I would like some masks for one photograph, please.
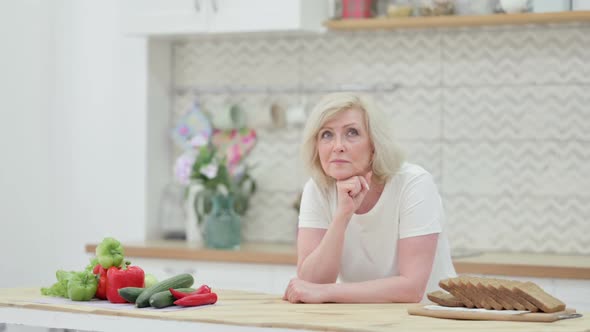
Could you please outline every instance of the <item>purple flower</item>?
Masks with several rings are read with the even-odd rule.
[[[196,159],[197,154],[192,151],[187,151],[180,156],[176,161],[174,169],[176,178],[182,184],[187,186],[190,182],[190,178],[193,165]]]

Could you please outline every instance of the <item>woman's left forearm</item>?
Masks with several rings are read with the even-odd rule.
[[[325,285],[324,302],[349,303],[416,303],[421,301],[425,291],[425,285],[416,282],[404,276],[397,276],[388,278],[352,283],[337,283]]]

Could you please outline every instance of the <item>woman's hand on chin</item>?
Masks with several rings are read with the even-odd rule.
[[[337,211],[342,215],[349,218],[360,206],[369,190],[369,184],[373,173],[370,171],[363,176],[352,176],[348,178],[336,181],[338,196],[338,206]]]

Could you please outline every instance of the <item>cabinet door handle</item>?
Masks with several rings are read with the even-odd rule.
[[[194,9],[198,12],[200,12],[201,8],[200,0],[194,0],[193,5],[194,3]]]
[[[214,12],[217,13],[218,11],[218,5],[217,0],[211,0],[212,7]]]

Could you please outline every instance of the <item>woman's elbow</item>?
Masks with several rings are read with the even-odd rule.
[[[424,296],[424,291],[419,291],[414,293],[411,299],[411,303],[417,303],[421,302]]]
[[[421,302],[424,296],[426,289],[426,284],[420,284],[413,287],[412,286],[412,291],[410,295],[411,302],[413,303],[417,303]]]
[[[424,293],[420,293],[413,290],[409,290],[399,297],[399,295],[390,300],[392,301],[390,302],[399,303],[418,303],[422,300]]]
[[[417,303],[421,302],[423,297],[424,293],[420,293],[412,291],[408,292],[409,293],[404,294],[403,298],[400,299],[398,298],[391,302],[411,303]]]
[[[421,302],[424,296],[426,288],[426,284],[421,284],[423,283],[418,284],[410,282],[405,288],[405,291],[397,298],[396,298],[394,302],[417,303]]]

